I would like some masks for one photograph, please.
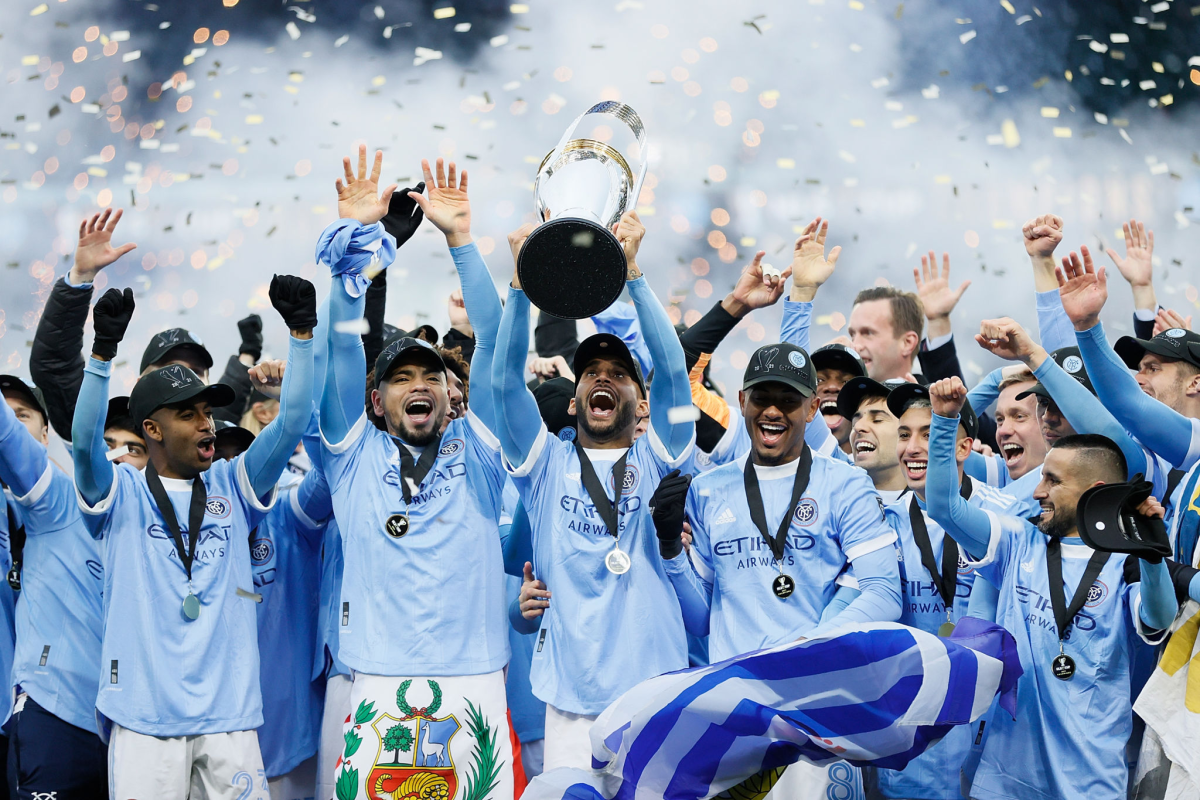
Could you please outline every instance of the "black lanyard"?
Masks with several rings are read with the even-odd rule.
[[[186,571],[190,583],[192,576],[192,570],[197,544],[203,524],[207,499],[206,490],[201,476],[193,478],[188,521],[188,544],[185,549],[181,530],[172,504],[169,499],[163,484],[152,462],[148,462],[144,472],[150,492],[175,544],[178,555]]]
[[[769,533],[764,506],[752,457],[748,455],[744,473],[744,485],[751,518],[773,554],[775,561],[779,562],[783,558],[787,534],[798,502],[807,488],[809,481],[812,462],[812,456],[809,447],[805,445],[797,467],[790,502],[774,537]]]
[[[943,534],[943,549],[941,562],[940,577],[926,523],[915,493],[910,500],[909,507],[910,522],[914,540],[921,555],[922,564],[931,576],[948,612],[953,604],[956,593],[959,550],[957,543],[949,534]],[[960,495],[965,499],[969,499],[973,491],[970,476],[964,476],[960,488]]]
[[[1061,541],[1056,537],[1051,537],[1046,546],[1046,557],[1050,597],[1060,642],[1064,640],[1075,616],[1085,603],[1091,587],[1112,554],[1106,552],[1094,551],[1080,581],[1073,594],[1069,607],[1066,606],[1062,568]]]
[[[398,439],[393,440],[399,452],[401,481],[401,487],[406,504],[411,504],[413,487],[418,489],[434,464],[440,450],[441,435],[438,440],[425,448],[420,457],[415,463],[412,455],[407,446]]]
[[[581,466],[581,481],[593,504],[613,537],[619,539],[620,500],[623,490],[629,449],[613,464],[612,473],[614,484],[614,500],[610,502],[593,466],[580,442],[577,438],[574,443]]]

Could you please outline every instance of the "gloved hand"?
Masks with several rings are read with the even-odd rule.
[[[396,239],[396,248],[401,246],[416,232],[424,218],[424,214],[414,201],[407,195],[410,191],[420,194],[425,191],[425,184],[423,180],[411,189],[406,188],[396,191],[391,197],[388,212],[381,220],[386,231]]]
[[[315,287],[311,282],[295,276],[285,275],[274,275],[268,292],[272,305],[280,314],[291,331],[310,331],[317,325],[317,307]]]
[[[653,521],[659,541],[660,555],[665,559],[670,559],[679,555],[683,548],[682,537],[686,498],[692,475],[682,475],[680,470],[676,469],[664,476],[649,503]]]
[[[241,338],[241,343],[239,349],[239,355],[245,354],[251,356],[256,363],[261,357],[263,345],[262,320],[258,314],[252,314],[237,322]]]
[[[126,287],[123,291],[110,287],[95,305],[93,309],[93,323],[95,334],[93,354],[101,359],[111,361],[116,355],[118,346],[125,334],[135,308],[135,304],[132,289]]]

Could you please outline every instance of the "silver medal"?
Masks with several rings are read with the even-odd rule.
[[[627,554],[616,546],[605,556],[605,564],[607,569],[613,574],[620,575],[628,572],[631,566],[631,560],[628,554]]]
[[[197,596],[190,591],[182,603],[182,612],[186,619],[190,621],[195,621],[199,617],[201,609],[201,605]]]

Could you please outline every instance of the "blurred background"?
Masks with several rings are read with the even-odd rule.
[[[336,215],[335,178],[359,142],[384,150],[384,180],[412,186],[420,179],[420,158],[453,159],[469,170],[474,232],[499,288],[512,276],[506,233],[533,217],[532,184],[538,165],[576,115],[600,99],[619,99],[636,109],[648,128],[650,173],[637,205],[649,230],[638,260],[674,318],[690,322],[722,298],[757,249],[783,269],[800,228],[816,214],[831,219],[829,244],[844,246],[838,272],[818,296],[814,346],[844,332],[850,302],[859,288],[885,282],[912,289],[912,269],[928,249],[951,253],[954,281],[973,281],[954,317],[968,379],[992,366],[968,338],[979,317],[1006,314],[1035,325],[1032,280],[1019,229],[1027,218],[1052,211],[1065,219],[1067,247],[1118,248],[1121,222],[1135,215],[1155,231],[1159,301],[1188,315],[1200,301],[1200,0],[1147,3],[1100,0],[921,2],[836,0],[718,3],[705,0],[500,1],[496,0],[8,0],[0,6],[0,250],[0,371],[28,376],[28,344],[52,281],[68,272],[81,218],[109,205],[126,210],[113,242],[136,241],[138,249],[105,271],[97,286],[133,286],[139,305],[118,365],[117,380],[131,386],[138,355],[151,334],[177,324],[200,334],[219,363],[238,347],[236,320],[255,309],[265,316],[267,351],[284,354],[286,331],[266,300],[272,273],[299,272],[327,293],[329,278],[313,259],[317,235]],[[387,321],[406,329],[425,322],[447,329],[446,299],[458,283],[442,236],[427,222],[392,265]],[[715,379],[736,388],[750,351],[779,335],[777,307],[746,319],[713,360]],[[1129,332],[1130,295],[1116,272],[1107,321],[1114,332]],[[614,131],[580,129],[600,139]]]

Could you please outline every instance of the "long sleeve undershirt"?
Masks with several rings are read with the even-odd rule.
[[[1040,344],[1048,351],[1052,352],[1061,348],[1075,345],[1073,326],[1063,307],[1060,294],[1057,288],[1049,291],[1036,293],[1036,308],[1039,328]]]
[[[472,391],[470,409],[488,430],[495,430],[495,408],[492,396],[492,368],[502,310],[499,298],[487,267],[476,245],[471,244],[449,249],[459,275],[464,303],[475,338],[475,348],[471,359],[470,386]]]
[[[800,347],[811,356],[810,343],[810,328],[813,306],[811,302],[785,300],[780,334],[781,341]],[[805,426],[805,441],[814,451],[828,455],[839,446],[825,421],[819,410],[813,420]]]
[[[49,462],[46,448],[33,438],[26,427],[17,418],[12,408],[6,403],[0,403],[0,475],[0,479],[12,492],[15,497],[24,497],[30,494],[47,468]]]

